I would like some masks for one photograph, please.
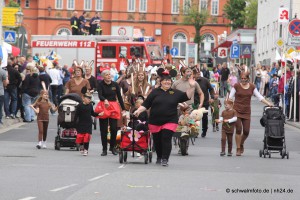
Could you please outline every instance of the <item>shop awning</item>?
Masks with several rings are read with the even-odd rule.
[[[222,43],[218,46],[216,47],[211,51],[216,52],[218,52],[218,48],[222,48],[220,47],[226,48],[230,48],[232,44],[232,41],[226,41]]]

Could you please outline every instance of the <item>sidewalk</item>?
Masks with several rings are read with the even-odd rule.
[[[22,118],[10,119],[6,119],[4,116],[2,120],[3,124],[4,125],[0,125],[0,129],[3,129],[15,124],[22,123],[23,123],[23,119]]]
[[[286,124],[287,124],[296,128],[300,129],[300,122],[298,122],[290,121],[286,120]]]

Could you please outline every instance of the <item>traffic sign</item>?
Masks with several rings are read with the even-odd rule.
[[[300,36],[300,20],[298,19],[292,19],[294,20],[290,21],[288,28],[289,32],[292,36],[296,36],[296,37]]]
[[[227,48],[225,48],[219,47],[218,50],[218,57],[221,58],[227,58]]]
[[[296,50],[294,47],[290,47],[287,49],[287,53],[290,54]]]
[[[232,44],[230,50],[230,55],[231,59],[239,58],[240,56],[240,48],[239,44]]]
[[[241,47],[241,51],[240,53],[242,58],[251,58],[252,51],[251,50],[251,44],[243,44]]]
[[[278,48],[282,48],[284,44],[284,42],[282,38],[278,38],[275,43],[275,44]]]
[[[170,50],[170,54],[174,57],[174,56],[178,56],[179,50],[178,52],[178,48],[174,47]]]
[[[14,31],[4,31],[4,41],[8,43],[15,43],[16,41],[16,32]]]

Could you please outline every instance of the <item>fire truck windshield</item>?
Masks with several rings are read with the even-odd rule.
[[[154,44],[148,44],[147,47],[147,51],[149,52],[150,56],[151,59],[154,60],[161,60],[163,59],[163,55],[161,50],[159,46],[160,45]]]

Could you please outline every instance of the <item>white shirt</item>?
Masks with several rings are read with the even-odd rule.
[[[53,81],[49,84],[52,85],[59,85],[59,80],[61,79],[60,75],[60,71],[58,69],[54,68],[52,69],[50,69],[48,73],[52,80]]]

